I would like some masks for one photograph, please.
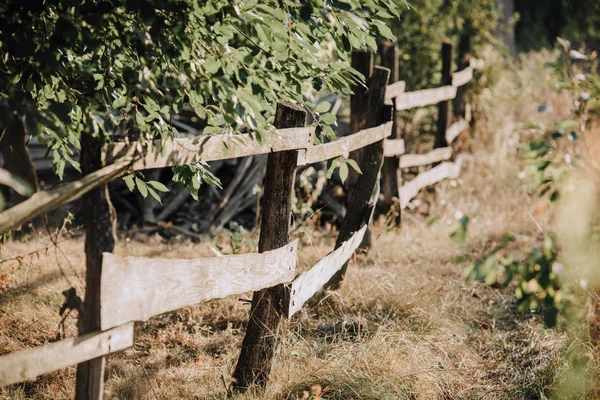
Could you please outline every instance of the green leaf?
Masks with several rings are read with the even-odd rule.
[[[149,187],[147,187],[148,193],[160,204],[162,204],[162,202],[159,195],[156,192],[156,191]]]
[[[358,165],[354,159],[347,159],[346,162],[350,167],[352,167],[357,173],[362,174],[362,172]]]
[[[123,96],[122,96],[115,99],[112,104],[113,108],[118,109],[123,107],[127,104],[128,100],[127,97]]]
[[[346,163],[342,163],[339,168],[339,175],[342,182],[343,183],[345,182],[348,176],[348,172],[349,172],[348,166]]]
[[[325,113],[320,115],[319,120],[321,123],[328,124],[332,124],[336,122],[336,118],[333,114],[329,113]]]
[[[157,190],[161,192],[168,192],[169,190],[165,185],[160,182],[156,181],[148,181],[147,184],[153,187]]]
[[[319,103],[315,110],[318,113],[323,113],[328,112],[331,108],[331,104],[327,102],[324,101]]]
[[[140,179],[141,178],[135,177],[135,182],[138,189],[143,198],[146,198],[148,194],[148,189],[147,185]]]
[[[135,176],[132,174],[131,174],[124,176],[123,179],[130,192],[134,190],[135,186],[135,184],[134,180]]]

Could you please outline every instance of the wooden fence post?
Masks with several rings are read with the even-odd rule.
[[[381,185],[384,198],[385,212],[389,211],[393,204],[393,197],[398,197],[399,177],[399,157],[386,157],[383,164]],[[389,84],[395,83],[398,79],[398,65],[397,46],[395,42],[384,41],[380,43],[381,65],[390,70],[390,75]],[[392,104],[387,112],[392,115],[390,117],[393,123],[391,139],[401,139],[401,134],[396,119],[396,113],[395,106]],[[395,222],[398,226],[400,223],[400,213]]]
[[[108,187],[106,184],[83,195],[82,199],[84,216],[86,264],[86,290],[83,313],[80,317],[79,326],[79,335],[100,330],[100,280],[102,269],[102,252],[113,252],[115,241],[115,213],[109,198]],[[101,400],[103,396],[105,357],[100,357],[78,365],[76,381],[76,400]],[[102,167],[101,155],[102,151],[102,140],[87,133],[81,135],[81,164],[82,172],[86,175]]]
[[[270,288],[254,292],[247,328],[238,362],[233,375],[234,381],[232,389],[238,392],[243,392],[253,385],[264,387],[268,379],[278,340],[279,325],[289,298],[288,288],[282,284]],[[260,235],[258,253],[279,248],[288,244],[290,239],[290,225],[293,194],[298,152],[296,150],[270,153],[268,157],[264,189],[261,206],[262,210]],[[306,121],[306,113],[302,107],[288,102],[278,102],[274,126],[279,129],[305,126]]]
[[[364,148],[358,164],[362,172],[358,177],[356,184],[351,187],[348,193],[348,207],[334,248],[338,248],[347,240],[366,223],[367,225],[371,222],[379,191],[379,177],[383,162],[383,139]],[[369,83],[369,92],[367,114],[367,127],[375,127],[386,121],[383,120],[385,95],[390,73],[389,69],[382,67],[375,67]],[[334,290],[339,288],[347,269],[347,262],[343,267],[335,274],[325,286],[326,289]]]
[[[459,39],[458,50],[458,56],[456,61],[457,67],[457,71],[461,71],[469,67],[469,61],[471,50],[471,37],[466,34],[462,34]],[[466,105],[465,98],[467,90],[469,84],[465,84],[457,87],[457,93],[455,98],[453,101],[453,112],[454,120],[458,120],[461,118],[465,118],[466,114]]]
[[[435,139],[434,148],[446,147],[448,144],[446,138],[446,131],[448,124],[448,119],[449,101],[441,101],[438,105],[438,113],[437,130]],[[445,40],[442,45],[441,55],[442,59],[442,77],[441,86],[452,85],[452,75],[451,71],[452,67],[452,44]]]

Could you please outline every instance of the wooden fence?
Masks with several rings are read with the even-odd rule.
[[[482,68],[482,60],[473,60],[468,67],[453,74],[449,85],[406,93],[403,81],[388,84],[389,70],[378,67],[365,73],[370,77],[368,99],[360,99],[372,116],[364,116],[364,128],[330,143],[313,145],[314,127],[304,127],[305,112],[289,104],[279,103],[275,124],[279,128],[260,145],[248,134],[229,136],[221,135],[176,139],[161,144],[152,142],[116,143],[102,147],[101,162],[106,165],[78,180],[53,190],[39,192],[17,206],[0,213],[0,232],[20,225],[34,217],[75,199],[131,171],[262,154],[269,154],[262,208],[262,221],[259,253],[187,260],[159,259],[140,257],[121,257],[106,251],[102,256],[98,285],[88,277],[87,303],[95,299],[99,322],[95,331],[40,347],[16,352],[0,358],[0,387],[20,382],[58,369],[92,360],[101,360],[105,355],[123,350],[133,345],[134,321],[145,321],[153,316],[208,300],[255,290],[248,331],[241,349],[247,364],[240,363],[234,374],[238,387],[253,383],[263,383],[267,380],[275,344],[267,341],[261,328],[275,330],[281,317],[291,318],[312,297],[323,288],[335,287],[346,264],[367,235],[374,205],[379,196],[378,181],[384,157],[392,161],[395,174],[399,169],[440,163],[398,187],[399,206],[403,209],[421,189],[447,178],[458,177],[462,161],[450,162],[454,152],[450,146],[440,147],[425,154],[405,154],[404,141],[397,136],[390,139],[396,124],[385,105],[394,105],[396,110],[435,105],[454,99],[459,87],[472,80],[474,68]],[[290,242],[289,226],[280,222],[289,218],[295,167],[339,157],[355,157],[359,148],[363,152],[358,159],[362,174],[355,183],[354,197],[362,209],[350,202],[335,249],[308,270],[296,276],[298,241]],[[99,369],[90,368],[87,374],[78,374],[77,398],[102,398],[103,360]],[[470,117],[468,113],[443,130],[445,142],[450,144],[467,128]],[[262,343],[268,349],[266,354],[253,354],[256,343]],[[261,306],[266,300],[276,312],[267,316]]]

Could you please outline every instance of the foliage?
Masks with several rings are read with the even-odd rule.
[[[168,140],[179,133],[170,122],[183,111],[190,113],[205,126],[204,133],[251,131],[260,142],[272,127],[276,101],[291,100],[302,103],[306,93],[322,90],[349,93],[351,86],[365,79],[349,66],[348,56],[353,48],[376,47],[374,36],[392,37],[383,20],[396,18],[400,0],[345,0],[341,1],[307,0],[300,2],[289,0],[259,2],[255,0],[87,0],[75,1],[51,0],[40,2],[9,0],[0,4],[3,23],[0,32],[0,127],[9,124],[16,118],[24,121],[29,135],[36,135],[50,148],[57,173],[62,176],[66,162],[78,167],[72,156],[80,149],[79,137],[84,131],[103,136],[118,135],[133,139],[142,138]],[[177,169],[176,178],[192,188],[198,185],[205,169],[200,163],[191,169]],[[336,121],[329,114],[323,112],[318,121],[325,126]]]
[[[422,89],[433,87],[439,84],[441,77],[441,64],[440,53],[443,38],[448,37],[456,46],[461,35],[470,35],[473,40],[473,49],[475,53],[480,49],[482,45],[493,40],[491,34],[495,26],[498,14],[497,0],[462,0],[449,2],[444,0],[418,0],[410,2],[412,8],[403,8],[400,13],[400,19],[393,21],[392,26],[393,33],[398,38],[400,79],[406,81],[408,90]],[[455,58],[458,50],[454,50]]]
[[[520,50],[526,51],[553,46],[557,37],[561,36],[570,38],[578,43],[583,40],[591,39],[596,41],[600,40],[600,3],[595,0],[548,0],[544,1],[534,0],[515,1],[515,11],[518,15],[517,23],[515,29],[517,43]]]

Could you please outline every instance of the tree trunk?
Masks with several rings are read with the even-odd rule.
[[[113,252],[115,241],[115,214],[108,193],[108,188],[106,184],[85,194],[82,198],[84,216],[86,264],[86,291],[84,305],[84,314],[80,316],[79,333],[81,335],[100,329],[100,280],[102,269],[102,252]],[[103,396],[105,357],[101,357],[78,365],[77,369],[76,400],[100,400]],[[101,158],[102,141],[85,132],[81,137],[81,164],[82,172],[86,175],[102,167]]]
[[[470,66],[469,64],[471,49],[471,36],[464,34],[459,37],[458,56],[456,61],[457,71],[461,71]],[[454,120],[457,120],[466,116],[466,96],[467,90],[470,84],[468,83],[458,87],[456,96],[453,102],[453,112]]]
[[[242,392],[254,385],[263,388],[267,383],[278,341],[280,323],[289,297],[288,289],[284,284],[254,292],[249,319],[240,355],[234,374],[233,391]],[[283,151],[269,154],[267,164],[264,189],[261,206],[262,210],[259,244],[259,253],[279,248],[288,244],[290,239],[290,222],[298,151]],[[279,129],[305,126],[306,121],[306,113],[302,107],[288,102],[278,102],[274,126]]]

